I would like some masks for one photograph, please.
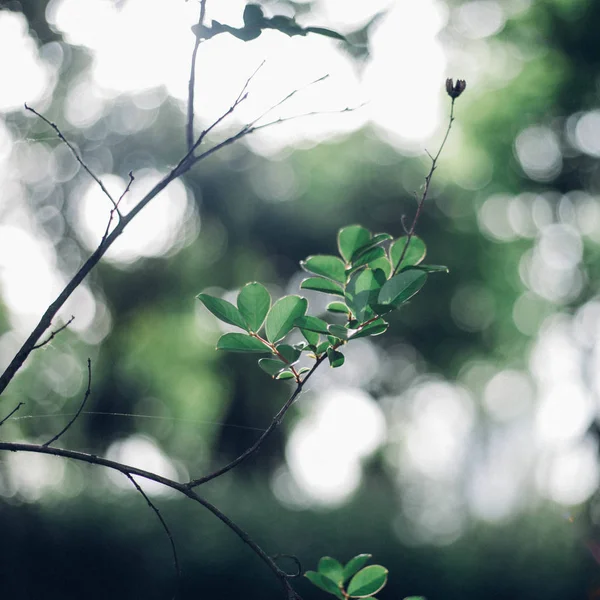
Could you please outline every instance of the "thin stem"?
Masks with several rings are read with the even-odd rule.
[[[174,539],[170,530],[166,522],[162,516],[159,510],[152,502],[142,488],[135,480],[131,474],[125,472],[125,475],[131,482],[144,499],[153,512],[155,513],[169,540],[173,557],[174,566],[176,574],[176,580],[177,584],[175,593],[173,597],[174,599],[177,597],[181,584],[181,571]]]
[[[194,48],[192,54],[189,83],[188,84],[188,115],[186,132],[187,146],[188,150],[191,150],[194,144],[194,136],[193,132],[194,126],[194,106],[195,84],[195,77],[197,54],[199,46],[201,42],[199,37],[196,37]],[[206,6],[206,0],[201,0],[200,5],[200,13],[197,26],[202,27],[205,18]]]
[[[78,410],[73,417],[65,427],[57,434],[48,441],[42,445],[48,447],[49,446],[60,438],[73,424],[82,412],[85,405],[91,392],[92,371],[91,370],[91,360],[89,357],[87,361],[88,373],[88,379],[87,388],[82,402]]]
[[[258,450],[275,429],[279,426],[287,412],[302,391],[304,385],[324,360],[325,355],[321,355],[316,361],[312,368],[306,375],[302,381],[298,382],[296,388],[290,397],[275,416],[267,429],[262,434],[253,445],[232,461],[223,467],[203,477],[190,481],[185,485],[188,490],[207,482],[220,476],[234,468]]]
[[[394,270],[394,275],[397,274],[408,250],[411,240],[414,235],[416,227],[429,191],[430,184],[435,170],[437,166],[437,162],[446,143],[454,120],[454,104],[456,98],[451,98],[451,107],[449,120],[445,135],[441,144],[435,156],[433,156],[427,152],[432,161],[431,167],[425,179],[425,186],[417,207],[417,209],[410,228],[407,233],[407,238],[403,250]]]
[[[33,346],[32,350],[38,349],[46,345],[52,341],[58,334],[68,327],[75,318],[73,315],[71,318],[59,328],[51,332],[50,336],[44,341],[40,343]]]
[[[17,406],[5,417],[0,421],[0,427],[14,414],[24,405],[24,402],[19,402]]]

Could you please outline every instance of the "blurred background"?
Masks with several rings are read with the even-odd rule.
[[[300,88],[265,120],[326,111],[267,129],[221,151],[174,183],[144,210],[68,302],[55,325],[76,317],[67,330],[34,355],[3,395],[1,418],[22,401],[26,404],[0,429],[1,440],[43,443],[66,424],[80,405],[87,382],[86,359],[92,357],[93,390],[85,411],[59,445],[95,453],[177,478],[200,476],[229,461],[251,445],[294,388],[259,371],[254,358],[215,352],[220,324],[194,297],[202,290],[231,300],[244,282],[261,280],[275,297],[296,292],[303,276],[297,263],[309,254],[335,252],[336,231],[352,222],[400,236],[402,216],[413,217],[417,194],[445,130],[450,104],[443,87],[446,76],[467,79],[467,91],[456,103],[456,120],[417,230],[428,245],[428,262],[448,264],[450,275],[432,277],[418,298],[392,318],[388,334],[352,343],[343,369],[321,368],[276,434],[246,464],[200,489],[270,553],[294,553],[309,570],[323,554],[344,560],[365,551],[391,570],[382,599],[421,594],[432,600],[599,598],[600,594],[600,522],[597,413],[600,390],[600,168],[600,46],[597,41],[600,3],[590,0],[316,0],[260,3],[267,14],[296,15],[300,24],[330,27],[349,36],[351,47],[319,35],[292,38],[270,30],[248,44],[223,34],[201,45],[198,55],[196,109],[198,133],[229,108],[249,76],[266,61],[250,85],[248,100],[209,138],[213,145]],[[22,108],[25,101],[57,124],[108,188],[119,196],[132,170],[136,178],[123,206],[132,206],[184,153],[187,86],[199,4],[196,0],[23,0],[0,3],[0,367],[5,368],[43,311],[99,242],[111,205],[48,126]],[[169,598],[175,583],[168,539],[127,478],[95,467],[43,456],[4,453],[0,458],[0,598]],[[257,557],[212,515],[159,487],[140,481],[174,531],[184,574],[182,597],[281,598],[279,584]],[[208,2],[208,18],[240,26],[245,1]],[[297,588],[308,599],[325,594],[301,580]],[[316,312],[325,306],[317,294],[308,296]],[[327,73],[328,80],[305,87]]]

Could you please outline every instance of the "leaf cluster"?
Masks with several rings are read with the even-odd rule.
[[[344,362],[344,355],[339,349],[352,340],[379,335],[385,332],[389,325],[382,316],[400,308],[419,292],[432,272],[448,271],[445,266],[421,264],[426,254],[426,246],[418,236],[403,236],[397,239],[386,233],[373,234],[361,225],[349,225],[338,232],[338,255],[312,255],[301,262],[301,267],[311,275],[301,282],[300,288],[340,297],[327,305],[327,313],[345,316],[344,325],[308,314],[308,299],[298,295],[288,295],[273,303],[268,290],[258,282],[247,283],[241,290],[237,298],[237,305],[202,292],[197,298],[220,320],[242,329],[245,333],[225,333],[217,342],[217,349],[235,352],[251,352],[271,354],[270,358],[262,358],[258,361],[260,368],[276,379],[295,379],[300,384],[303,375],[312,369],[307,367],[295,368],[303,353],[317,362],[327,357],[331,367],[340,367]],[[305,341],[293,344],[284,343],[284,339],[294,329],[299,329]]]

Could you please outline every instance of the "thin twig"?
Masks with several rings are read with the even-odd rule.
[[[78,410],[73,417],[65,427],[57,434],[48,441],[42,445],[47,447],[57,440],[70,428],[81,413],[86,403],[91,392],[91,383],[92,377],[91,364],[91,360],[89,357],[87,361],[88,373],[88,379],[87,388],[82,402]]]
[[[17,406],[5,417],[0,421],[0,426],[1,426],[14,414],[24,405],[24,402],[19,402]]]
[[[145,500],[149,507],[153,510],[161,524],[169,540],[171,547],[176,575],[176,590],[173,598],[175,599],[179,592],[181,584],[181,571],[174,539],[170,530],[166,522],[162,516],[159,510],[153,503],[141,487],[135,480],[132,475],[128,473],[124,473]]]
[[[451,98],[451,107],[449,120],[445,135],[436,155],[432,157],[430,153],[426,152],[432,161],[431,167],[425,179],[425,185],[420,199],[418,203],[417,209],[410,228],[407,233],[406,241],[403,250],[397,263],[394,269],[394,274],[397,274],[408,250],[411,240],[414,235],[417,223],[421,215],[422,209],[428,194],[431,181],[434,172],[437,166],[437,162],[446,143],[454,120],[454,105],[456,98]]]
[[[121,217],[121,215],[118,208],[125,195],[128,193],[135,178],[131,170],[128,175],[129,176],[129,180],[125,189],[120,196],[115,205],[110,212],[109,217],[105,231],[101,239],[101,244],[107,237],[116,211]]]
[[[117,204],[112,196],[108,191],[99,177],[96,176],[86,164],[75,149],[73,145],[69,142],[55,123],[51,121],[31,107],[25,103],[24,106],[26,110],[30,111],[52,128],[53,128],[60,140],[67,145],[76,159],[83,168],[92,178],[98,185],[111,202],[114,208],[118,211]]]
[[[43,454],[73,459],[91,464],[98,465],[115,470],[125,475],[136,475],[163,485],[179,492],[203,506],[234,532],[262,559],[281,582],[289,598],[300,598],[291,585],[289,581],[294,575],[290,575],[278,567],[274,560],[241,528],[216,507],[192,490],[189,486],[151,472],[94,455],[82,452],[56,448],[41,445],[7,442],[0,442],[0,451],[27,452]]]
[[[33,346],[32,350],[38,349],[46,345],[52,341],[58,334],[68,327],[75,318],[73,315],[69,320],[56,330],[51,332],[50,336],[44,341],[40,343]]]
[[[186,484],[186,488],[190,489],[203,484],[222,475],[235,467],[257,451],[274,430],[279,426],[287,412],[301,392],[305,384],[325,358],[327,355],[322,355],[316,362],[301,382],[297,383],[296,388],[290,397],[275,416],[267,429],[262,434],[253,445],[232,461],[223,467],[203,477],[190,481]]]
[[[194,144],[194,136],[193,132],[194,126],[194,106],[195,84],[195,76],[197,53],[201,42],[200,37],[196,37],[194,48],[192,54],[190,76],[188,86],[188,113],[186,133],[187,145],[188,150],[191,150]],[[204,21],[206,10],[206,0],[201,0],[200,5],[200,12],[197,26],[202,27]]]

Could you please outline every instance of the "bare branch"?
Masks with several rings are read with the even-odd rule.
[[[410,228],[407,231],[403,221],[403,226],[405,230],[407,234],[407,238],[401,255],[394,269],[394,274],[398,273],[402,262],[407,252],[411,240],[414,235],[417,223],[421,215],[422,209],[428,194],[431,181],[434,172],[437,166],[437,162],[446,143],[454,120],[454,104],[457,97],[452,97],[451,103],[451,107],[448,125],[444,138],[435,156],[426,151],[432,162],[430,169],[425,179],[425,186],[418,204],[417,209]]]
[[[0,426],[1,426],[14,414],[24,405],[24,402],[19,402],[19,404],[5,417],[0,421]]]
[[[194,105],[195,83],[195,75],[197,55],[198,49],[201,42],[200,37],[196,37],[194,48],[192,54],[190,76],[188,86],[188,113],[186,133],[188,151],[191,150],[194,144],[194,136],[193,132],[194,126]],[[206,0],[201,0],[200,5],[200,12],[197,26],[202,27],[205,18],[206,8]]]
[[[91,366],[91,360],[89,357],[87,361],[88,373],[88,379],[87,388],[82,402],[78,410],[73,417],[65,427],[57,434],[48,441],[42,445],[47,447],[57,440],[70,428],[81,413],[84,407],[91,392],[91,381],[92,377]]]
[[[30,111],[56,131],[58,138],[65,143],[81,166],[92,178],[98,185],[111,202],[115,210],[118,212],[117,204],[102,182],[90,169],[79,155],[73,146],[65,137],[57,125],[25,103],[24,106],[26,110]]]
[[[203,506],[228,527],[262,559],[281,582],[289,599],[299,599],[300,597],[292,587],[289,581],[294,575],[289,575],[278,567],[274,560],[241,528],[217,508],[198,494],[187,485],[151,472],[121,463],[86,453],[40,445],[6,442],[0,442],[0,450],[16,452],[30,452],[72,459],[112,469],[127,476],[136,475],[161,484],[177,491]]]
[[[44,341],[38,344],[33,346],[32,350],[38,349],[46,345],[52,341],[58,334],[68,327],[75,318],[73,315],[69,320],[56,330],[52,332],[48,338]]]
[[[322,355],[315,363],[302,381],[298,383],[296,388],[290,397],[275,416],[269,426],[252,446],[235,459],[223,467],[203,477],[191,481],[185,484],[187,489],[191,489],[207,482],[220,476],[234,468],[258,450],[274,430],[279,426],[287,412],[302,391],[304,385],[323,361],[327,355]]]
[[[161,524],[169,540],[171,547],[176,575],[176,591],[173,597],[174,599],[177,597],[181,582],[181,571],[174,539],[168,526],[157,507],[152,502],[141,487],[135,480],[131,474],[125,473],[126,476],[145,500],[149,507],[153,510]]]
[[[128,193],[135,178],[131,170],[128,175],[129,175],[129,180],[125,189],[120,196],[115,205],[110,212],[109,217],[105,231],[101,239],[102,243],[107,237],[116,211],[121,217],[121,215],[119,212],[119,206],[125,195]]]

